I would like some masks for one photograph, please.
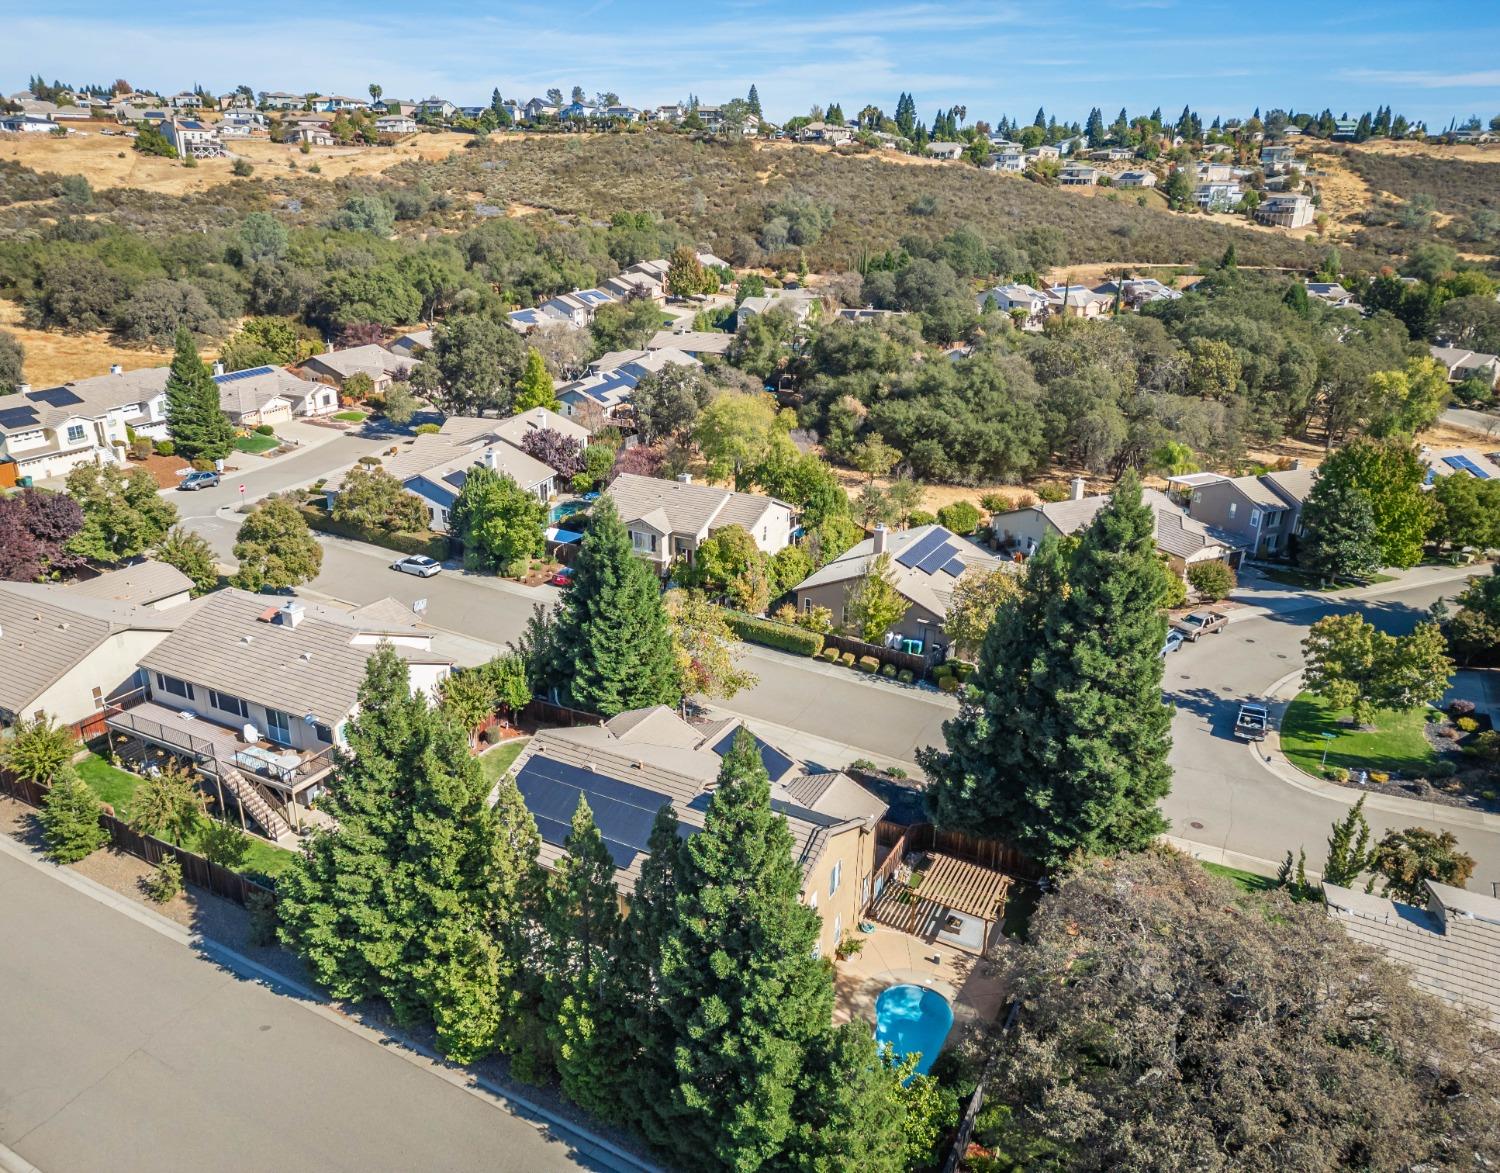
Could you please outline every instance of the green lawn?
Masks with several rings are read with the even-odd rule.
[[[1314,591],[1330,592],[1349,588],[1350,584],[1344,583],[1336,583],[1326,586],[1321,585],[1318,579],[1303,572],[1289,567],[1278,567],[1274,568],[1260,568],[1259,572],[1265,577],[1281,584]],[[1376,573],[1357,585],[1374,585],[1395,581],[1395,576]]]
[[[1243,890],[1250,893],[1256,893],[1270,890],[1276,887],[1276,881],[1272,878],[1235,868],[1203,861],[1202,866],[1212,874],[1230,880]]]
[[[142,781],[140,776],[113,766],[104,758],[96,754],[91,754],[76,765],[78,774],[102,800],[112,806],[117,817],[124,821],[129,820],[129,799]],[[255,835],[245,835],[250,847],[239,870],[243,872],[257,872],[274,877],[290,865],[295,854]],[[185,844],[191,851],[197,847],[193,844]]]
[[[334,414],[333,418],[340,421],[356,423],[362,422],[368,418],[368,413],[356,410],[348,410],[340,412]]]
[[[1327,742],[1327,766],[1421,775],[1438,759],[1424,734],[1425,708],[1406,712],[1382,712],[1377,714],[1374,730],[1359,731],[1338,722],[1342,715],[1324,700],[1304,691],[1289,705],[1281,724],[1281,745],[1288,758],[1302,770],[1319,776],[1325,744],[1322,732],[1336,733],[1336,739]]]
[[[278,447],[280,443],[279,439],[273,435],[266,435],[258,433],[252,433],[234,440],[234,450],[247,454],[260,454]]]
[[[484,752],[479,758],[482,776],[487,783],[494,783],[506,772],[527,744],[529,738],[516,738],[500,744]]]

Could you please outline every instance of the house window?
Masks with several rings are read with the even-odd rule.
[[[194,699],[193,687],[188,683],[177,678],[157,672],[157,687],[167,693],[190,700]]]
[[[841,939],[841,916],[836,916],[833,926],[833,939],[836,945]]]
[[[1232,520],[1237,516],[1237,503],[1231,502],[1228,507],[1228,517]]]
[[[316,739],[323,744],[333,744],[334,738],[334,732],[331,726],[324,723],[314,723],[313,728]]]
[[[655,534],[643,533],[631,530],[631,534],[633,550],[640,553],[655,553],[657,549],[657,539]]]
[[[233,714],[243,719],[248,716],[248,707],[244,700],[236,696],[219,692],[215,690],[209,690],[209,696],[210,704],[220,711]]]
[[[1257,510],[1252,510],[1249,521],[1252,528],[1258,528],[1261,520],[1261,511]]]
[[[281,744],[291,745],[290,730],[291,719],[288,714],[279,710],[267,708],[266,713],[267,737],[271,740]]]
[[[83,425],[79,424],[69,425],[67,432],[67,440],[71,443],[83,442],[85,435],[85,429]]]
[[[842,861],[836,861],[832,870],[830,878],[829,893],[832,898],[837,892],[841,882]]]
[[[818,894],[815,889],[811,894],[808,903],[810,908],[816,910],[818,907]]]

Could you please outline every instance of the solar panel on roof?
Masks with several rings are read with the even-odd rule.
[[[7,429],[22,429],[36,426],[38,419],[36,409],[29,407],[13,407],[0,409],[0,427]]]
[[[899,564],[909,567],[915,566],[945,540],[945,535],[941,529],[934,529],[896,555],[896,560]]]
[[[1467,472],[1479,479],[1484,480],[1491,479],[1489,474],[1467,456],[1459,454],[1443,457],[1443,462],[1455,469]]]
[[[956,556],[951,559],[942,567],[942,571],[947,574],[954,577],[958,577],[962,575],[967,567],[966,564],[961,557]]]
[[[916,567],[917,572],[930,575],[936,572],[959,552],[957,547],[950,542],[944,541],[941,545],[927,554]]]
[[[531,759],[517,777],[516,784],[545,841],[560,846],[565,843],[580,795],[588,801],[593,817],[617,867],[627,868],[637,855],[645,853],[656,814],[669,800],[658,792],[539,755]]]
[[[30,399],[46,403],[51,406],[58,407],[69,406],[84,403],[83,399],[66,387],[59,387],[31,393]]]
[[[771,778],[778,778],[795,764],[789,757],[757,736],[752,735],[759,751],[762,762]],[[727,755],[739,730],[738,726],[724,736],[711,748],[721,758]]]
[[[221,385],[249,378],[256,377],[272,373],[274,368],[270,366],[260,366],[247,369],[214,376],[214,381]]]

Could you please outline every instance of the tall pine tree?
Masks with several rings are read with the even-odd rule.
[[[1170,709],[1161,700],[1164,583],[1154,548],[1155,518],[1134,475],[1127,473],[1060,569],[1045,550],[1033,561],[1023,599],[1002,609],[986,639],[982,668],[972,683],[979,693],[945,729],[948,752],[926,750],[921,760],[936,782],[932,806],[939,820],[974,831],[1005,836],[1040,863],[1055,867],[1076,850],[1107,853],[1146,847],[1166,826],[1156,806],[1169,790]],[[1014,656],[1010,669],[1019,679],[1007,680],[1005,656]]]
[[[753,83],[749,89],[746,101],[749,112],[759,117],[763,117],[763,112],[757,86]]]
[[[607,497],[596,505],[575,566],[573,585],[558,608],[552,648],[552,673],[575,706],[608,716],[658,704],[676,705],[683,697],[670,625],[655,574],[632,550],[630,536]]]
[[[314,832],[296,861],[278,880],[278,907],[283,942],[303,957],[317,980],[337,999],[358,1001],[391,992],[406,945],[408,929],[399,918],[395,876],[403,852],[410,779],[409,747],[417,740],[424,718],[422,701],[412,695],[407,666],[393,648],[384,645],[368,660],[356,714],[346,725],[347,750],[341,751],[324,806],[335,828]]]
[[[706,813],[704,829],[684,844],[675,920],[664,943],[661,981],[665,1013],[675,1036],[676,1083],[670,1098],[682,1115],[673,1132],[674,1147],[686,1167],[716,1166],[748,1172],[776,1163],[794,1130],[794,1099],[803,1080],[807,1049],[829,1028],[833,994],[826,963],[812,956],[819,933],[818,913],[799,902],[802,878],[785,818],[771,809],[769,780],[752,736],[741,730],[724,762]]]
[[[191,460],[218,460],[227,455],[233,444],[234,430],[221,407],[219,389],[208,368],[201,360],[191,334],[185,327],[179,327],[175,335],[174,354],[166,385],[166,413],[169,432],[179,455]]]
[[[550,1035],[563,1091],[579,1106],[604,1117],[618,1119],[621,1115],[620,1088],[626,1080],[621,955],[622,919],[615,879],[615,864],[582,794],[565,844],[566,854],[548,880],[542,915],[545,956],[542,1013]]]

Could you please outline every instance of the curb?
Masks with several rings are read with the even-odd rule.
[[[660,1167],[646,1161],[506,1087],[484,1077],[472,1075],[430,1049],[396,1032],[368,1027],[345,1014],[323,994],[209,938],[193,934],[175,922],[81,874],[41,858],[5,834],[0,834],[0,852],[55,878],[71,888],[175,942],[207,956],[239,977],[252,977],[273,993],[295,996],[308,1011],[434,1075],[450,1085],[521,1118],[545,1126],[569,1146],[620,1173],[663,1173]],[[0,1169],[8,1173],[42,1173],[16,1154],[10,1165],[11,1151],[0,1145]]]
[[[27,1161],[12,1149],[0,1141],[0,1169],[8,1173],[42,1173],[42,1171]]]

